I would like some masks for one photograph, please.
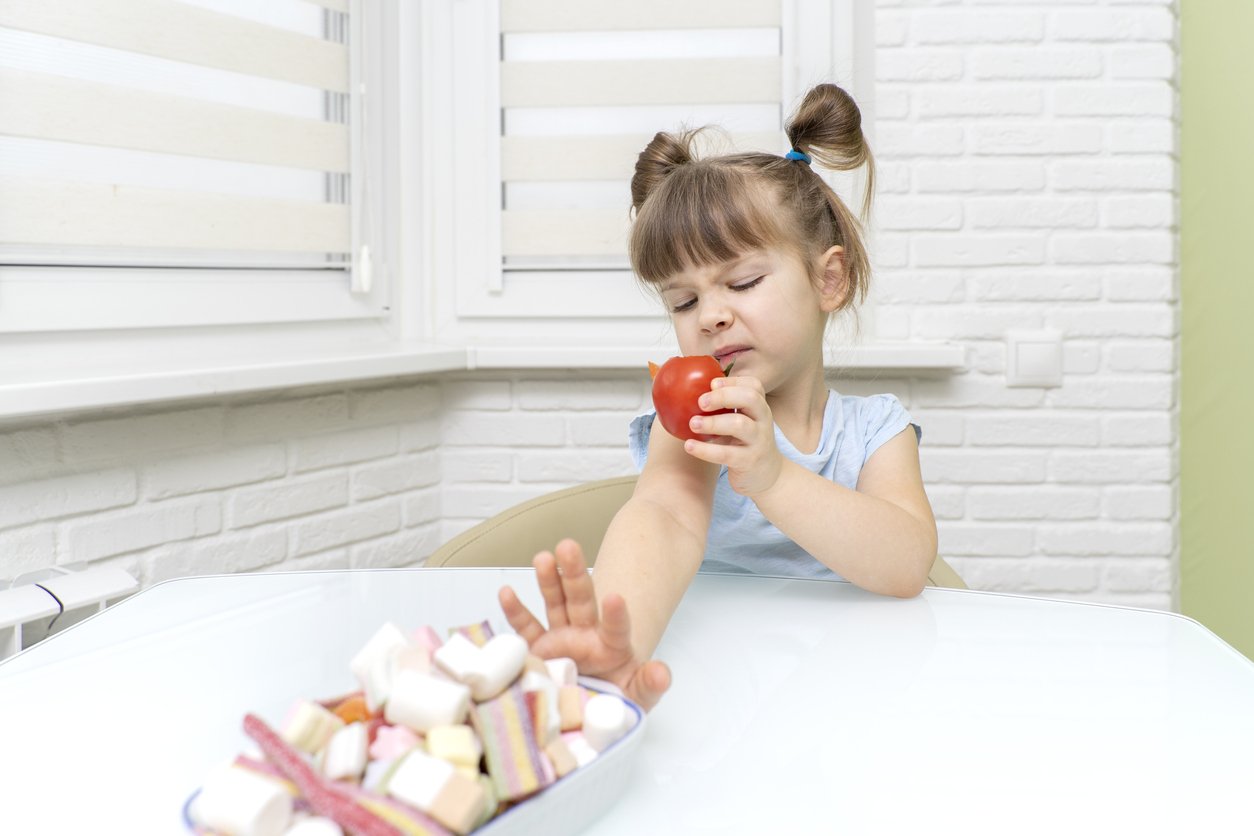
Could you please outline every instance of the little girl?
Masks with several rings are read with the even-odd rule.
[[[501,605],[511,625],[542,656],[572,656],[582,672],[610,680],[647,709],[670,687],[670,669],[650,657],[697,569],[844,579],[873,592],[905,597],[920,593],[936,554],[936,524],[923,488],[918,457],[919,430],[894,396],[846,397],[826,388],[822,341],[829,317],[866,297],[869,263],[858,220],[811,166],[845,170],[868,165],[866,212],[873,186],[873,161],[862,134],[858,107],[841,88],[826,83],[811,90],[785,129],[793,149],[785,156],[749,153],[695,159],[692,134],[657,134],[639,156],[631,186],[635,216],[629,246],[633,269],[663,298],[684,355],[712,354],[731,375],[715,381],[698,404],[708,412],[724,409],[735,412],[692,418],[691,428],[714,441],[679,440],[666,431],[651,412],[631,422],[630,444],[641,473],[633,495],[612,520],[590,576],[579,545],[567,539],[533,561],[549,619],[547,630],[508,587],[501,590]]]

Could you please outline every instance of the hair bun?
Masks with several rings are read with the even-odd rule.
[[[677,167],[694,161],[692,150],[692,142],[696,131],[688,131],[678,135],[662,132],[657,133],[638,156],[631,184],[631,189],[633,209],[638,210],[655,188]]]
[[[874,161],[862,130],[860,110],[850,95],[842,88],[833,84],[820,84],[809,91],[785,129],[793,148],[808,153],[824,167],[835,170],[853,170],[865,164],[868,168],[866,195],[863,208],[865,216],[874,184]]]

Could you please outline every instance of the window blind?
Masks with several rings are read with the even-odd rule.
[[[782,7],[780,0],[632,0],[501,0],[501,246],[503,272],[626,270],[626,234],[629,227],[630,179],[637,156],[656,131],[716,124],[726,132],[706,138],[721,150],[782,150]]]
[[[64,264],[349,269],[352,237],[348,174],[350,166],[348,0],[110,0],[0,0],[0,263],[12,265]]]

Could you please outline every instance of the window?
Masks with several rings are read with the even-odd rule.
[[[16,334],[372,319],[387,313],[386,248],[377,245],[377,161],[360,90],[365,66],[354,46],[364,37],[362,15],[349,17],[349,0],[113,0],[14,1],[0,5],[0,334]]]
[[[461,86],[452,104],[452,157],[457,195],[454,239],[457,285],[452,307],[442,310],[442,330],[476,342],[507,340],[543,333],[546,338],[615,345],[656,343],[668,330],[659,305],[632,282],[625,246],[630,200],[629,182],[636,156],[656,131],[716,124],[726,132],[709,138],[723,150],[787,151],[782,120],[811,85],[831,79],[857,90],[855,72],[854,4],[827,0],[724,0],[614,2],[610,0],[503,0],[499,3],[460,4],[448,24],[455,45],[448,70]]]

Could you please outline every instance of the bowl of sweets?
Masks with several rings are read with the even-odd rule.
[[[268,720],[251,713],[242,718],[244,731],[256,748],[212,769],[184,806],[186,828],[199,836],[398,836],[493,836],[541,832],[558,835],[579,832],[613,805],[626,783],[645,724],[645,713],[610,683],[579,675],[572,659],[543,660],[531,654],[524,639],[510,632],[495,634],[487,621],[449,630],[444,640],[430,625],[408,633],[392,622],[384,624],[348,663],[358,688],[329,698],[296,697],[285,718]]]

